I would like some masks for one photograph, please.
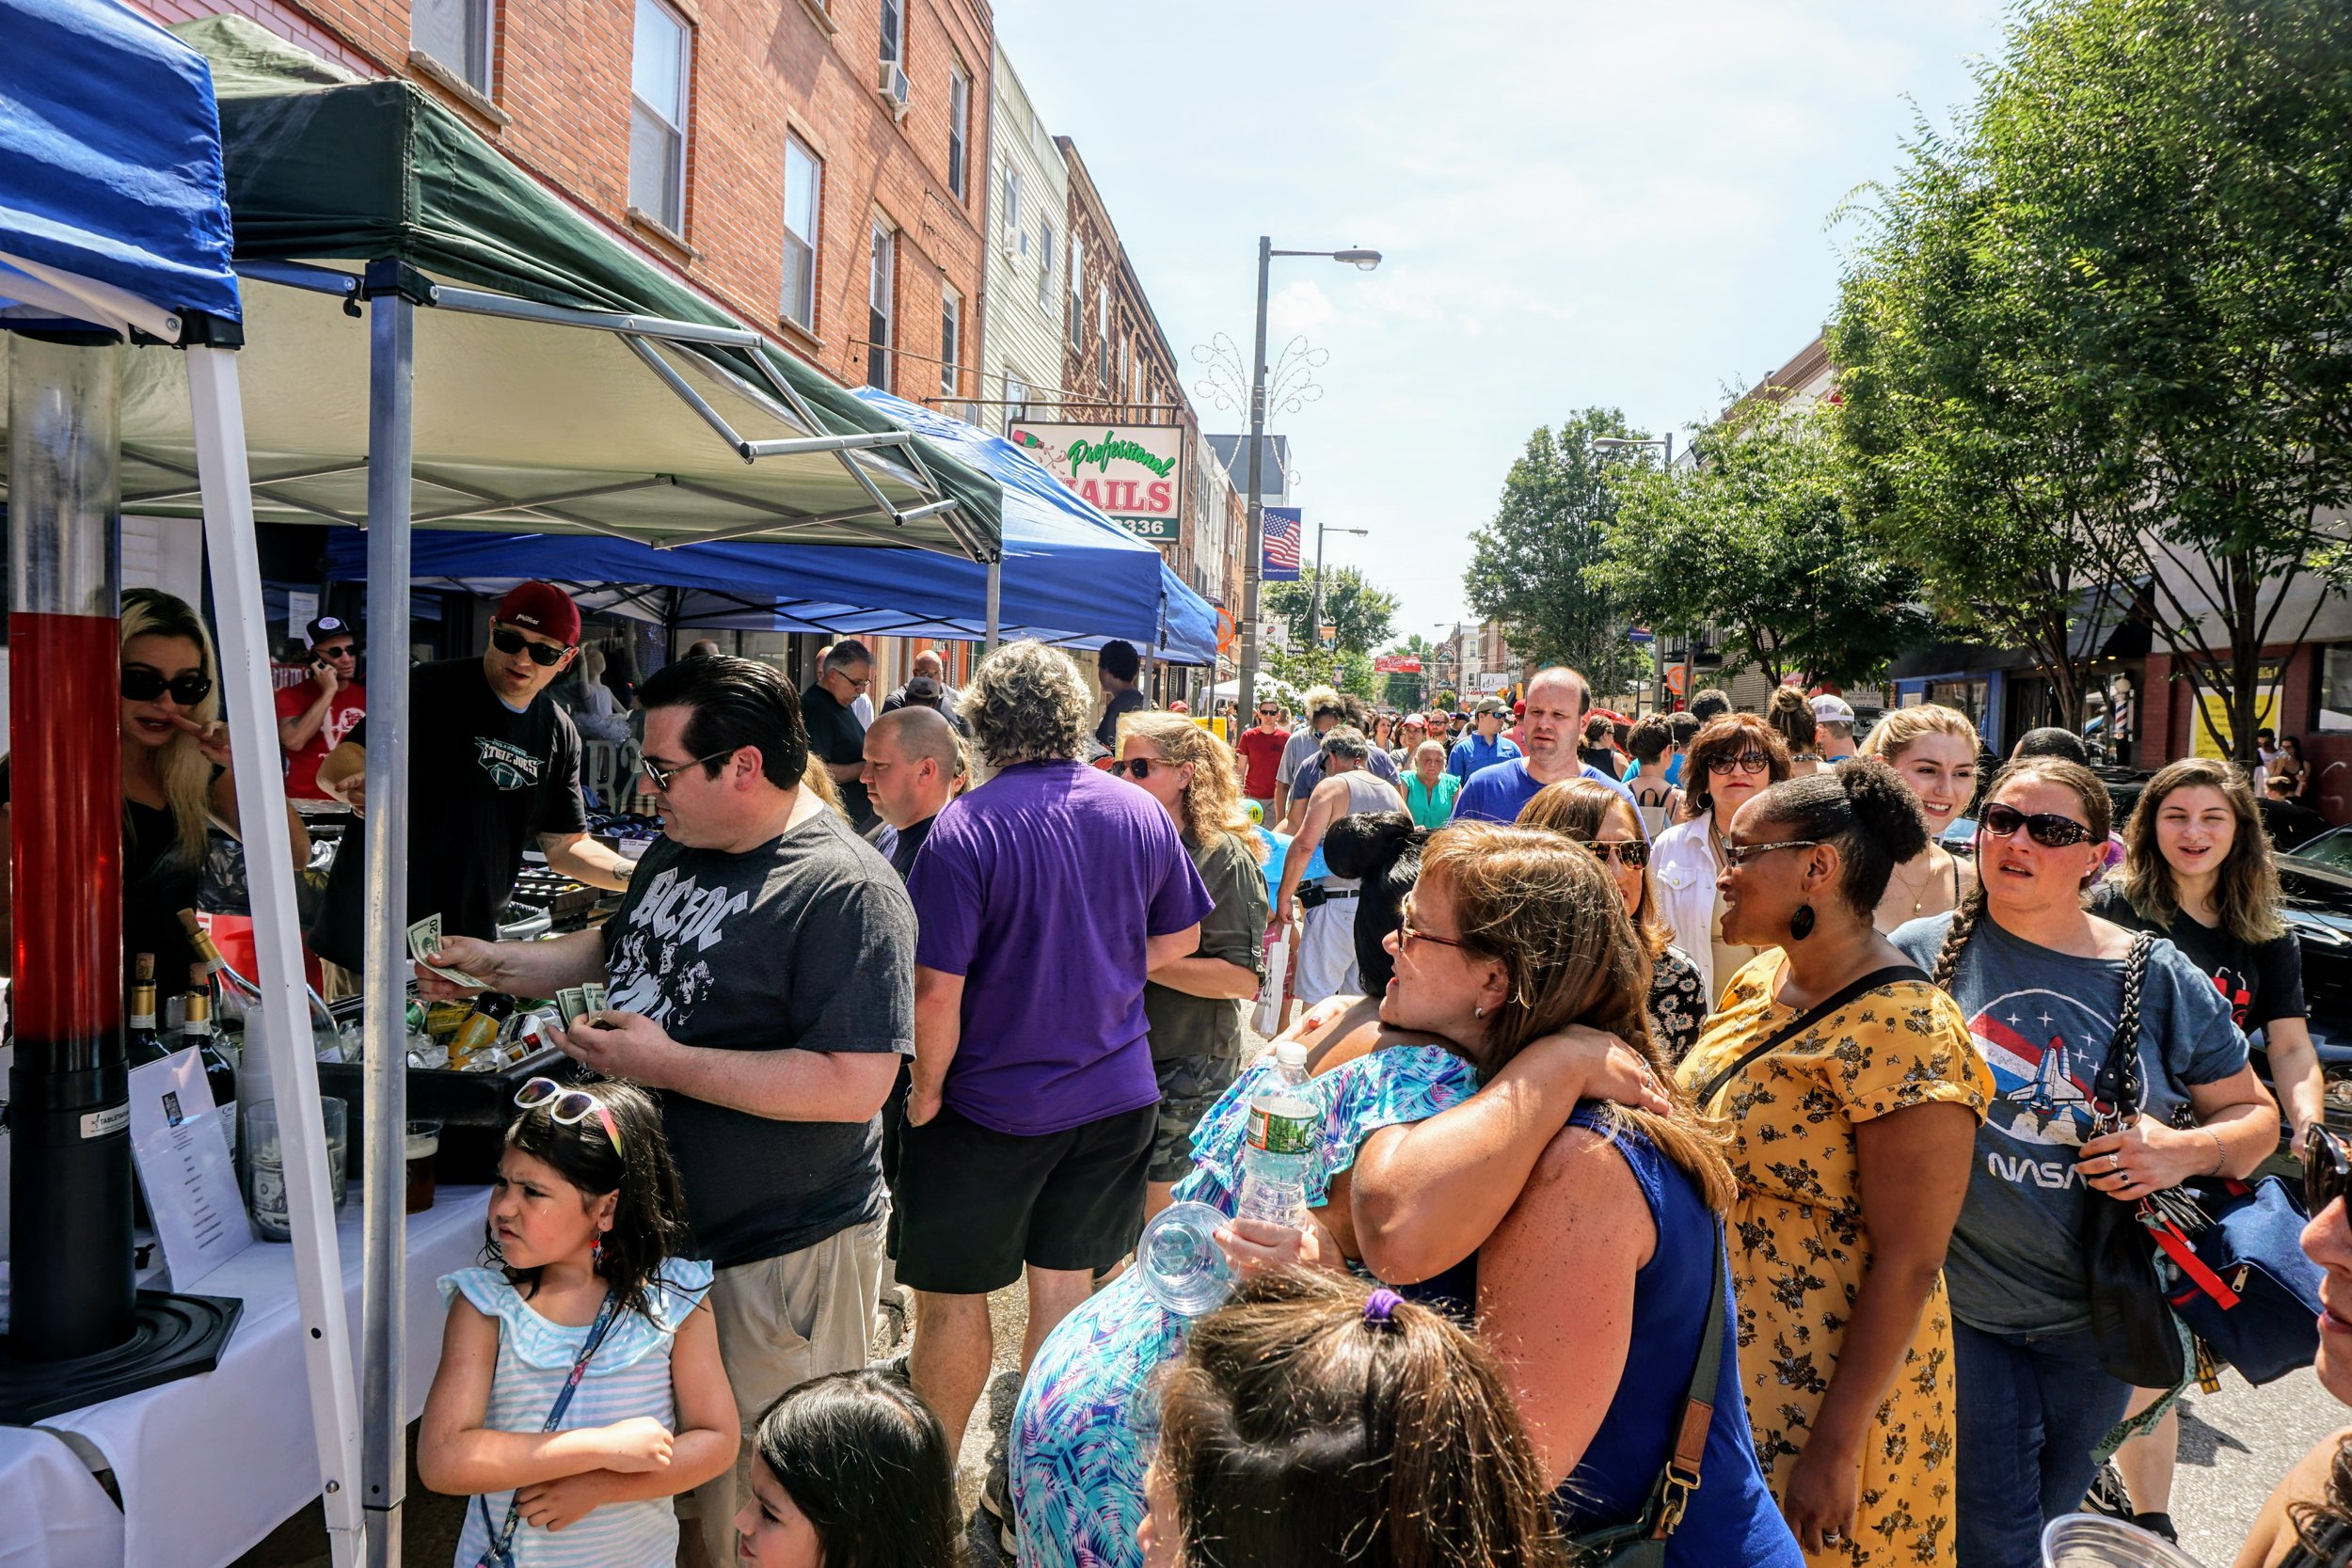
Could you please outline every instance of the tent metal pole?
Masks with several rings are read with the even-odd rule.
[[[362,1369],[365,1504],[373,1520],[367,1536],[369,1568],[397,1568],[402,1561],[402,1510],[405,1481],[403,1359],[405,1275],[405,1195],[406,910],[408,799],[410,532],[415,305],[397,292],[384,291],[370,299],[368,641],[378,656],[372,662],[365,771],[364,1032],[364,1235]]]
[[[994,651],[999,641],[1002,561],[1000,557],[988,562],[986,571],[984,641],[984,656]]]
[[[310,1404],[334,1568],[355,1568],[364,1555],[364,1516],[356,1479],[360,1473],[360,1418],[340,1254],[337,1244],[305,978],[283,779],[275,766],[246,766],[235,774],[240,822],[246,853],[260,988],[267,1000],[258,1018],[248,1018],[244,1046],[249,1063],[258,1053],[267,1062],[266,1079],[278,1106]],[[227,350],[195,345],[184,351],[202,497],[208,567],[216,610],[222,682],[233,751],[243,758],[273,758],[277,751],[266,630],[235,356]]]

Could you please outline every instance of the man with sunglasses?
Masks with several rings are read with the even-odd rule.
[[[289,800],[330,800],[318,780],[320,766],[358,725],[365,713],[366,690],[357,679],[357,639],[348,623],[330,614],[310,621],[305,635],[310,657],[309,675],[300,684],[276,691],[275,702],[279,742],[288,761],[284,790]]]
[[[1455,800],[1453,819],[1514,823],[1521,808],[1546,784],[1581,778],[1600,783],[1633,803],[1632,792],[1613,773],[1586,765],[1577,753],[1583,718],[1590,704],[1589,688],[1581,674],[1564,666],[1538,671],[1528,682],[1523,706],[1524,752],[1471,772]],[[1463,746],[1457,743],[1452,760],[1460,760]]]
[[[827,770],[842,799],[843,808],[859,834],[870,834],[879,822],[864,782],[866,721],[854,705],[868,695],[874,673],[873,657],[863,641],[844,638],[820,653],[818,679],[801,693],[800,704],[813,760]]]
[[[547,691],[577,657],[580,620],[573,602],[550,583],[531,580],[510,591],[492,614],[488,649],[481,656],[426,663],[409,673],[408,803],[412,824],[406,912],[410,922],[438,913],[445,934],[492,938],[528,847],[537,847],[555,872],[607,890],[627,887],[631,863],[587,836],[580,784],[581,745],[573,724]],[[356,977],[362,964],[365,857],[354,833],[338,855],[310,940],[314,950]],[[367,724],[363,717],[317,769],[323,792],[364,809]]]
[[[1246,798],[1261,804],[1263,824],[1271,831],[1281,819],[1277,804],[1280,790],[1279,772],[1292,733],[1280,723],[1281,707],[1278,700],[1268,697],[1259,700],[1256,724],[1240,734],[1233,748],[1245,766],[1243,791]]]

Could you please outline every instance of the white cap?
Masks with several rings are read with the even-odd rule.
[[[1812,698],[1810,705],[1816,723],[1852,723],[1856,717],[1853,709],[1841,696],[1824,693]]]
[[[1306,1046],[1295,1038],[1277,1041],[1273,1048],[1278,1064],[1286,1069],[1304,1070],[1308,1053]]]

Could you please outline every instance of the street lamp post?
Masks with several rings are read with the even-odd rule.
[[[1661,438],[1646,438],[1597,436],[1590,443],[1596,451],[1608,452],[1654,447],[1662,447],[1664,466],[1671,470],[1674,452],[1674,434],[1670,431]],[[1654,626],[1650,629],[1654,669],[1653,711],[1661,714],[1665,711],[1667,694],[1663,639],[1661,629]]]
[[[1324,585],[1324,538],[1327,531],[1361,536],[1368,536],[1368,530],[1357,528],[1328,528],[1319,521],[1317,528],[1317,546],[1315,558],[1315,575],[1311,596],[1310,635],[1314,638],[1319,648],[1322,636],[1320,616]],[[1334,667],[1336,672],[1336,637],[1333,641]]]
[[[1381,259],[1378,251],[1358,248],[1326,252],[1274,249],[1267,235],[1259,241],[1249,420],[1249,447],[1247,463],[1247,515],[1241,658],[1236,689],[1240,712],[1253,712],[1259,659],[1260,592],[1263,560],[1262,464],[1266,413],[1266,340],[1270,259],[1276,256],[1324,257],[1351,263],[1367,272],[1376,267]]]

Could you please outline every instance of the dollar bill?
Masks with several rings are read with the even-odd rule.
[[[592,1013],[607,1010],[609,1006],[605,986],[599,983],[590,982],[582,986],[584,1007],[587,1012]]]
[[[575,1022],[589,1010],[585,1004],[583,987],[560,988],[555,1000],[562,1019],[566,1027]]]
[[[413,958],[432,973],[454,984],[474,989],[489,989],[486,982],[465,973],[430,962],[428,956],[438,949],[442,940],[441,918],[437,912],[411,924],[407,929],[407,944]]]

